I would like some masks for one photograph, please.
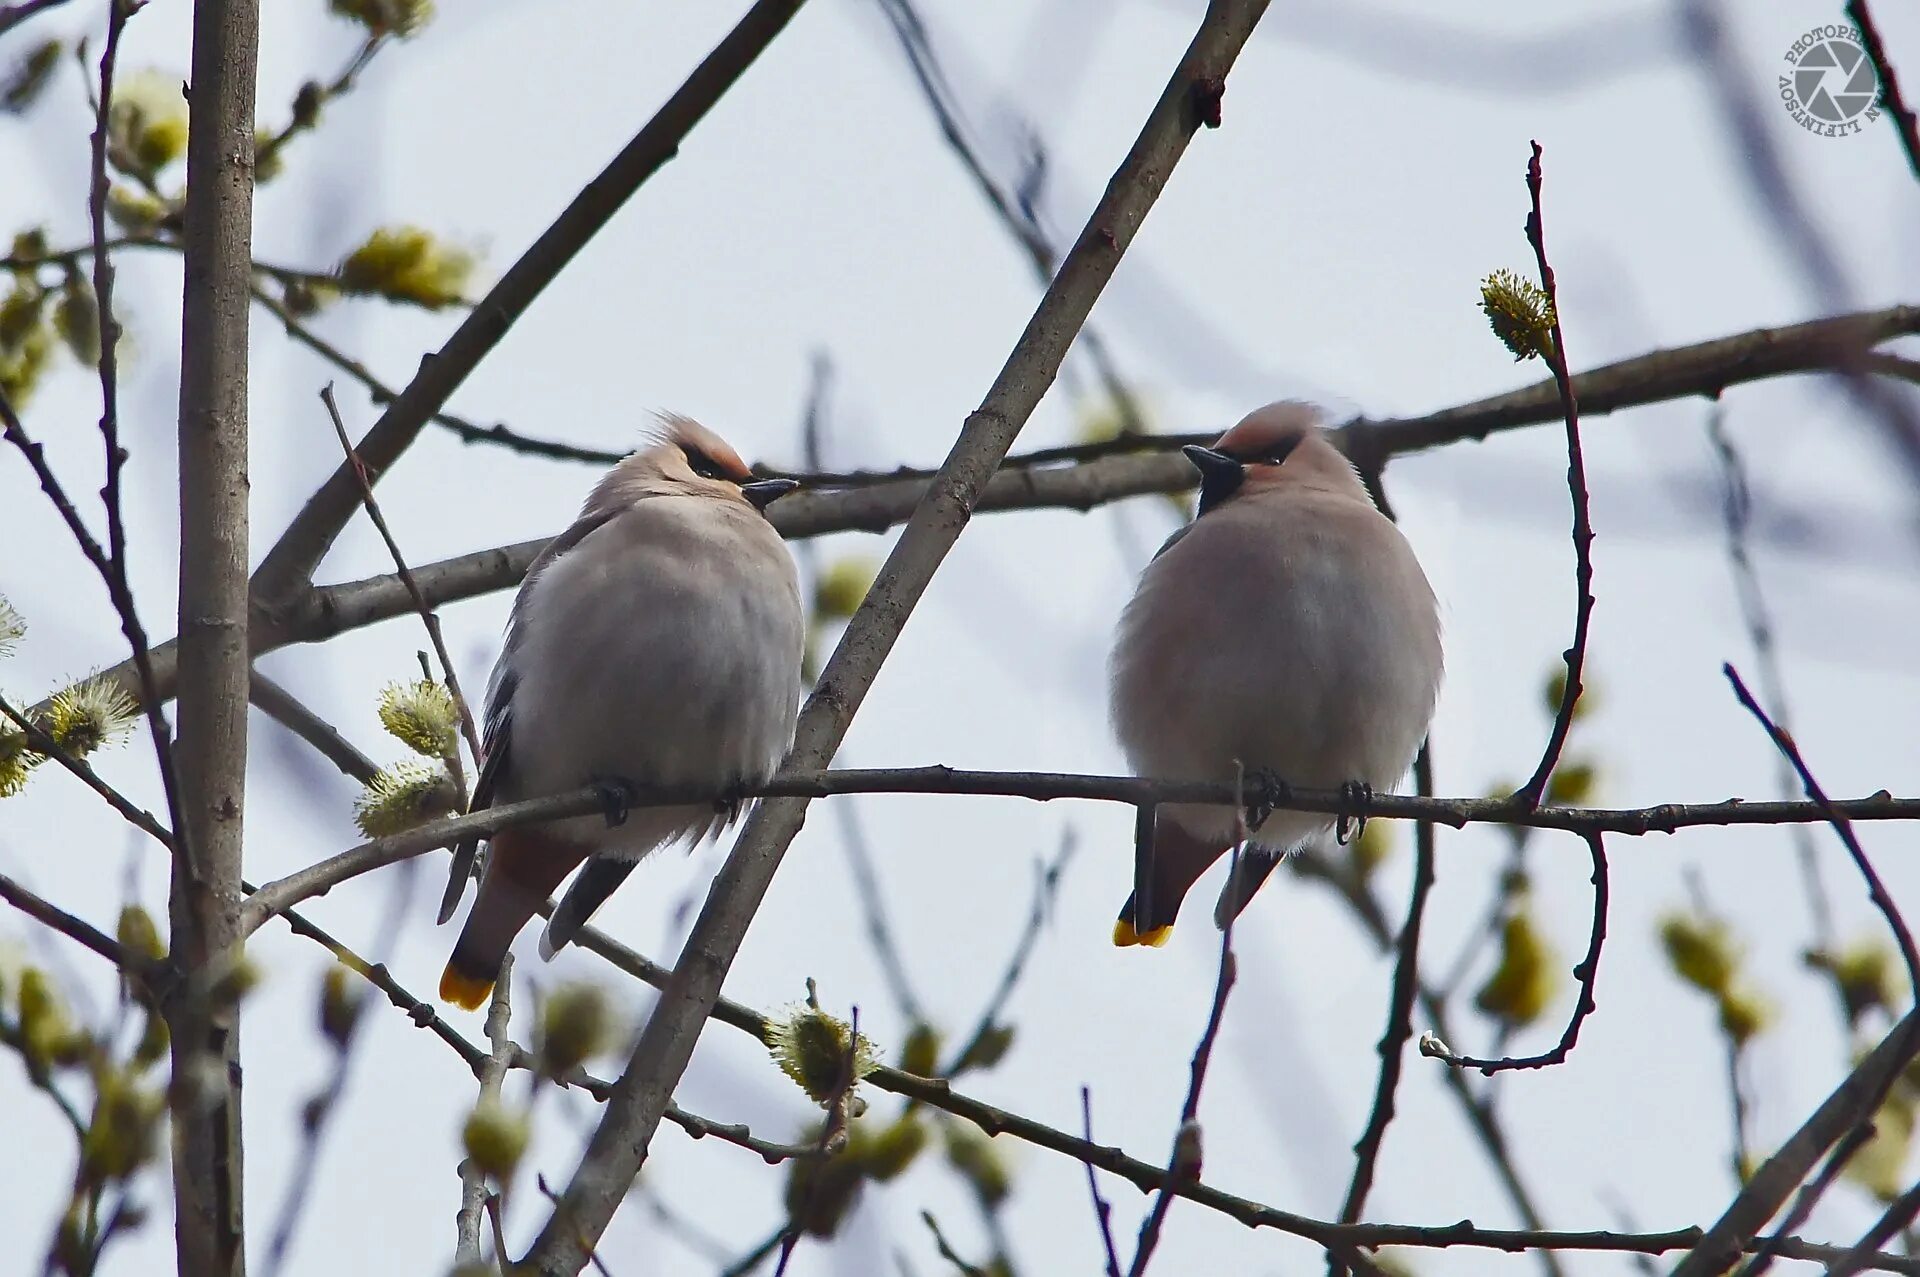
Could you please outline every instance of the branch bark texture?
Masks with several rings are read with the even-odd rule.
[[[257,0],[198,0],[193,23],[179,432],[181,547],[179,606],[179,760],[184,828],[175,848],[170,902],[172,955],[191,974],[203,975],[238,957],[249,674],[247,407],[255,90],[258,29]],[[174,1001],[170,1013],[176,1100],[174,1169],[178,1271],[207,1277],[245,1273],[240,1078],[236,1011],[207,997],[205,978],[188,982],[195,991]]]

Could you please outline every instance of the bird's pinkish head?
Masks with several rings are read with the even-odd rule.
[[[799,485],[790,479],[757,479],[738,453],[715,433],[690,418],[677,414],[661,414],[650,444],[615,465],[587,501],[589,514],[602,504],[616,507],[650,495],[696,495],[731,501],[744,501],[763,511],[772,502]]]
[[[1351,463],[1329,441],[1319,425],[1319,410],[1311,405],[1283,400],[1249,413],[1210,447],[1189,446],[1182,451],[1202,474],[1199,514],[1207,513],[1229,499],[1266,490],[1296,487],[1323,489],[1368,499]]]

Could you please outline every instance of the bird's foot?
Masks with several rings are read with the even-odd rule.
[[[1343,847],[1363,833],[1367,818],[1365,808],[1372,803],[1373,793],[1371,786],[1366,781],[1350,780],[1341,784],[1341,810],[1337,813],[1336,830],[1336,841]]]
[[[1245,804],[1244,815],[1248,833],[1257,832],[1271,816],[1278,805],[1292,799],[1292,789],[1275,771],[1260,769],[1245,774],[1242,780],[1242,797]]]
[[[623,778],[596,778],[590,783],[599,795],[607,828],[612,829],[623,825],[629,816],[631,806],[637,792],[633,783]]]
[[[727,824],[731,824],[737,820],[743,807],[749,800],[745,780],[736,779],[730,783],[714,801],[713,806],[716,813],[725,816]]]

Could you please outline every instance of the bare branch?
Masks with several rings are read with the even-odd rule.
[[[1881,90],[1880,105],[1888,112],[1895,127],[1909,165],[1916,177],[1920,179],[1920,124],[1913,109],[1906,104],[1880,35],[1865,0],[1848,0],[1844,10],[1860,32],[1862,44],[1877,74]]]
[[[0,34],[40,13],[47,11],[65,4],[68,0],[18,0],[20,2],[0,7]]]
[[[51,903],[4,874],[0,874],[0,898],[36,921],[65,935],[109,961],[135,979],[140,979],[144,968],[140,962],[132,961],[115,939],[106,935],[83,920]]]
[[[1541,808],[1529,811],[1507,798],[1443,799],[1384,794],[1356,798],[1333,791],[1301,789],[1261,799],[1276,809],[1376,818],[1425,820],[1455,828],[1481,823],[1638,836],[1693,827],[1824,822],[1831,817],[1819,803],[1729,801],[1716,804],[1670,804],[1638,809]],[[965,770],[937,767],[786,772],[734,796],[812,799],[859,793],[910,793],[1019,797],[1039,801],[1066,799],[1115,802],[1137,807],[1157,803],[1235,804],[1232,787],[1204,782],[1162,781],[1134,777]],[[356,876],[452,843],[461,837],[600,811],[605,801],[595,789],[585,788],[431,823],[407,832],[367,842],[266,885],[247,904],[244,929],[251,931],[275,911],[321,894]],[[1831,808],[1853,820],[1920,820],[1920,798],[1895,798],[1883,793],[1868,798],[1832,801]],[[630,807],[651,807],[717,800],[728,796],[693,787],[635,790]]]
[[[1872,901],[1884,916],[1895,937],[1907,970],[1910,988],[1920,997],[1920,952],[1896,902],[1890,896],[1858,840],[1846,815],[1829,799],[1809,769],[1792,738],[1773,722],[1754,699],[1734,667],[1728,663],[1722,668],[1741,703],[1763,726],[1775,745],[1791,763],[1811,801],[1822,810],[1849,853],[1866,884]]]
[[[329,383],[319,392],[356,482],[362,503],[394,562],[397,575],[419,614],[441,668],[442,677],[458,712],[463,735],[476,768],[481,764],[481,743],[468,702],[461,689],[455,667],[445,645],[438,617],[423,595],[377,502],[367,472],[350,440]],[[459,768],[458,750],[456,746],[449,759],[464,800],[466,785]]]
[[[331,725],[322,719],[285,689],[255,668],[250,677],[249,696],[252,704],[302,739],[349,777],[365,784],[371,781],[379,769]]]
[[[1547,256],[1541,207],[1542,175],[1542,147],[1535,140],[1526,174],[1531,206],[1525,229],[1533,248],[1547,302],[1552,347],[1544,353],[1552,370],[1565,423],[1568,457],[1568,482],[1572,503],[1572,538],[1575,551],[1576,612],[1572,644],[1565,654],[1566,672],[1561,698],[1542,757],[1533,775],[1518,793],[1529,806],[1539,804],[1565,743],[1582,689],[1582,678],[1593,607],[1591,549],[1594,536],[1591,526],[1576,394],[1569,373],[1559,310],[1555,276]]]
[[[1584,835],[1592,859],[1593,911],[1589,942],[1585,957],[1573,970],[1577,988],[1576,1005],[1556,1046],[1535,1056],[1488,1059],[1456,1055],[1434,1035],[1423,1036],[1419,1048],[1422,1054],[1440,1059],[1451,1067],[1479,1069],[1486,1077],[1504,1071],[1533,1069],[1563,1064],[1576,1044],[1584,1021],[1596,1008],[1595,988],[1601,952],[1605,940],[1609,897],[1608,870],[1602,834],[1592,831]]]
[[[1341,1211],[1341,1222],[1356,1222],[1360,1217],[1370,1190],[1385,1133],[1395,1114],[1395,1095],[1403,1064],[1405,1044],[1411,1036],[1413,1007],[1419,983],[1418,951],[1426,904],[1435,881],[1435,831],[1432,823],[1423,821],[1416,828],[1415,862],[1407,915],[1399,936],[1386,1025],[1377,1048],[1381,1063],[1372,1107],[1366,1127],[1354,1148],[1356,1164]],[[1421,748],[1415,763],[1416,788],[1429,795],[1434,785],[1430,741]],[[1338,1256],[1330,1256],[1328,1270],[1335,1277],[1344,1271]]]
[[[551,281],[652,175],[674,157],[682,141],[792,18],[804,0],[759,0],[597,177],[590,182],[490,290],[438,352],[424,359],[420,370],[358,444],[357,452],[376,478],[403,454],[432,416],[529,307]],[[253,582],[256,598],[285,601],[304,587],[358,504],[352,467],[344,464],[307,502],[260,565]]]
[[[1230,913],[1221,929],[1220,953],[1215,985],[1207,1021],[1191,1059],[1189,1085],[1161,1186],[1140,1231],[1135,1255],[1127,1277],[1142,1277],[1149,1265],[1173,1197],[1180,1185],[1199,1181],[1203,1162],[1202,1129],[1198,1120],[1198,1107],[1212,1053],[1222,1024],[1226,1003],[1237,978],[1237,961],[1231,945],[1236,915]],[[1244,827],[1233,851],[1228,881],[1233,882],[1245,844]]]
[[[479,1102],[499,1099],[503,1081],[515,1052],[510,1035],[512,954],[504,954],[484,1025],[490,1049],[477,1070],[480,1085]],[[455,1266],[478,1265],[483,1261],[480,1244],[481,1216],[487,1194],[485,1173],[468,1158],[460,1162],[461,1199],[456,1218],[457,1239],[455,1257]],[[503,1252],[498,1258],[504,1264],[506,1258]]]
[[[191,979],[231,960],[240,941],[248,711],[248,341],[258,0],[198,0],[194,12],[184,231],[184,278],[179,416],[180,538],[179,646],[180,801],[170,897],[171,943],[176,960]],[[238,1017],[236,1006],[200,996],[175,1000],[169,1010],[174,1078],[203,1077],[209,1089],[201,1105],[176,1113],[173,1163],[178,1261],[181,1271],[225,1277],[246,1271]]]
[[[940,1072],[951,1077],[967,1067],[998,1024],[999,1018],[1017,986],[1051,909],[1061,875],[1076,849],[1077,839],[1070,828],[1063,834],[1060,849],[1051,863],[1043,867],[1036,863],[1037,879],[1032,905],[1027,922],[1002,974],[1001,980],[988,1000],[973,1029],[954,1052],[950,1063]]]
[[[1753,1240],[1826,1151],[1874,1111],[1903,1068],[1920,1052],[1920,1012],[1909,1011],[1784,1144],[1753,1175],[1719,1219],[1690,1246],[1689,1252],[1674,1269],[1671,1277],[1711,1277],[1725,1272],[1742,1251],[1758,1251],[1763,1245]],[[1763,1248],[1783,1257],[1794,1258],[1781,1238],[1768,1238]]]
[[[1089,1190],[1104,1250],[1106,1277],[1121,1277],[1118,1258],[1111,1223],[1112,1206],[1101,1194],[1093,1165],[1089,1162],[1085,1166]],[[1088,1144],[1093,1144],[1090,1089],[1083,1084],[1080,1088],[1084,1138]]]

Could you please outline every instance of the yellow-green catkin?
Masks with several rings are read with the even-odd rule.
[[[1510,270],[1500,269],[1487,276],[1481,284],[1480,306],[1497,338],[1520,361],[1544,356],[1551,350],[1553,313],[1547,294],[1538,285]]]
[[[461,302],[476,260],[471,252],[442,243],[429,232],[416,226],[379,228],[343,261],[337,275],[345,291],[382,295],[433,309]]]
[[[856,1038],[848,1024],[817,1009],[803,1006],[793,1009],[785,1018],[774,1021],[769,1029],[767,1046],[776,1064],[817,1103],[826,1105],[877,1067],[878,1060],[872,1043],[863,1033]]]

